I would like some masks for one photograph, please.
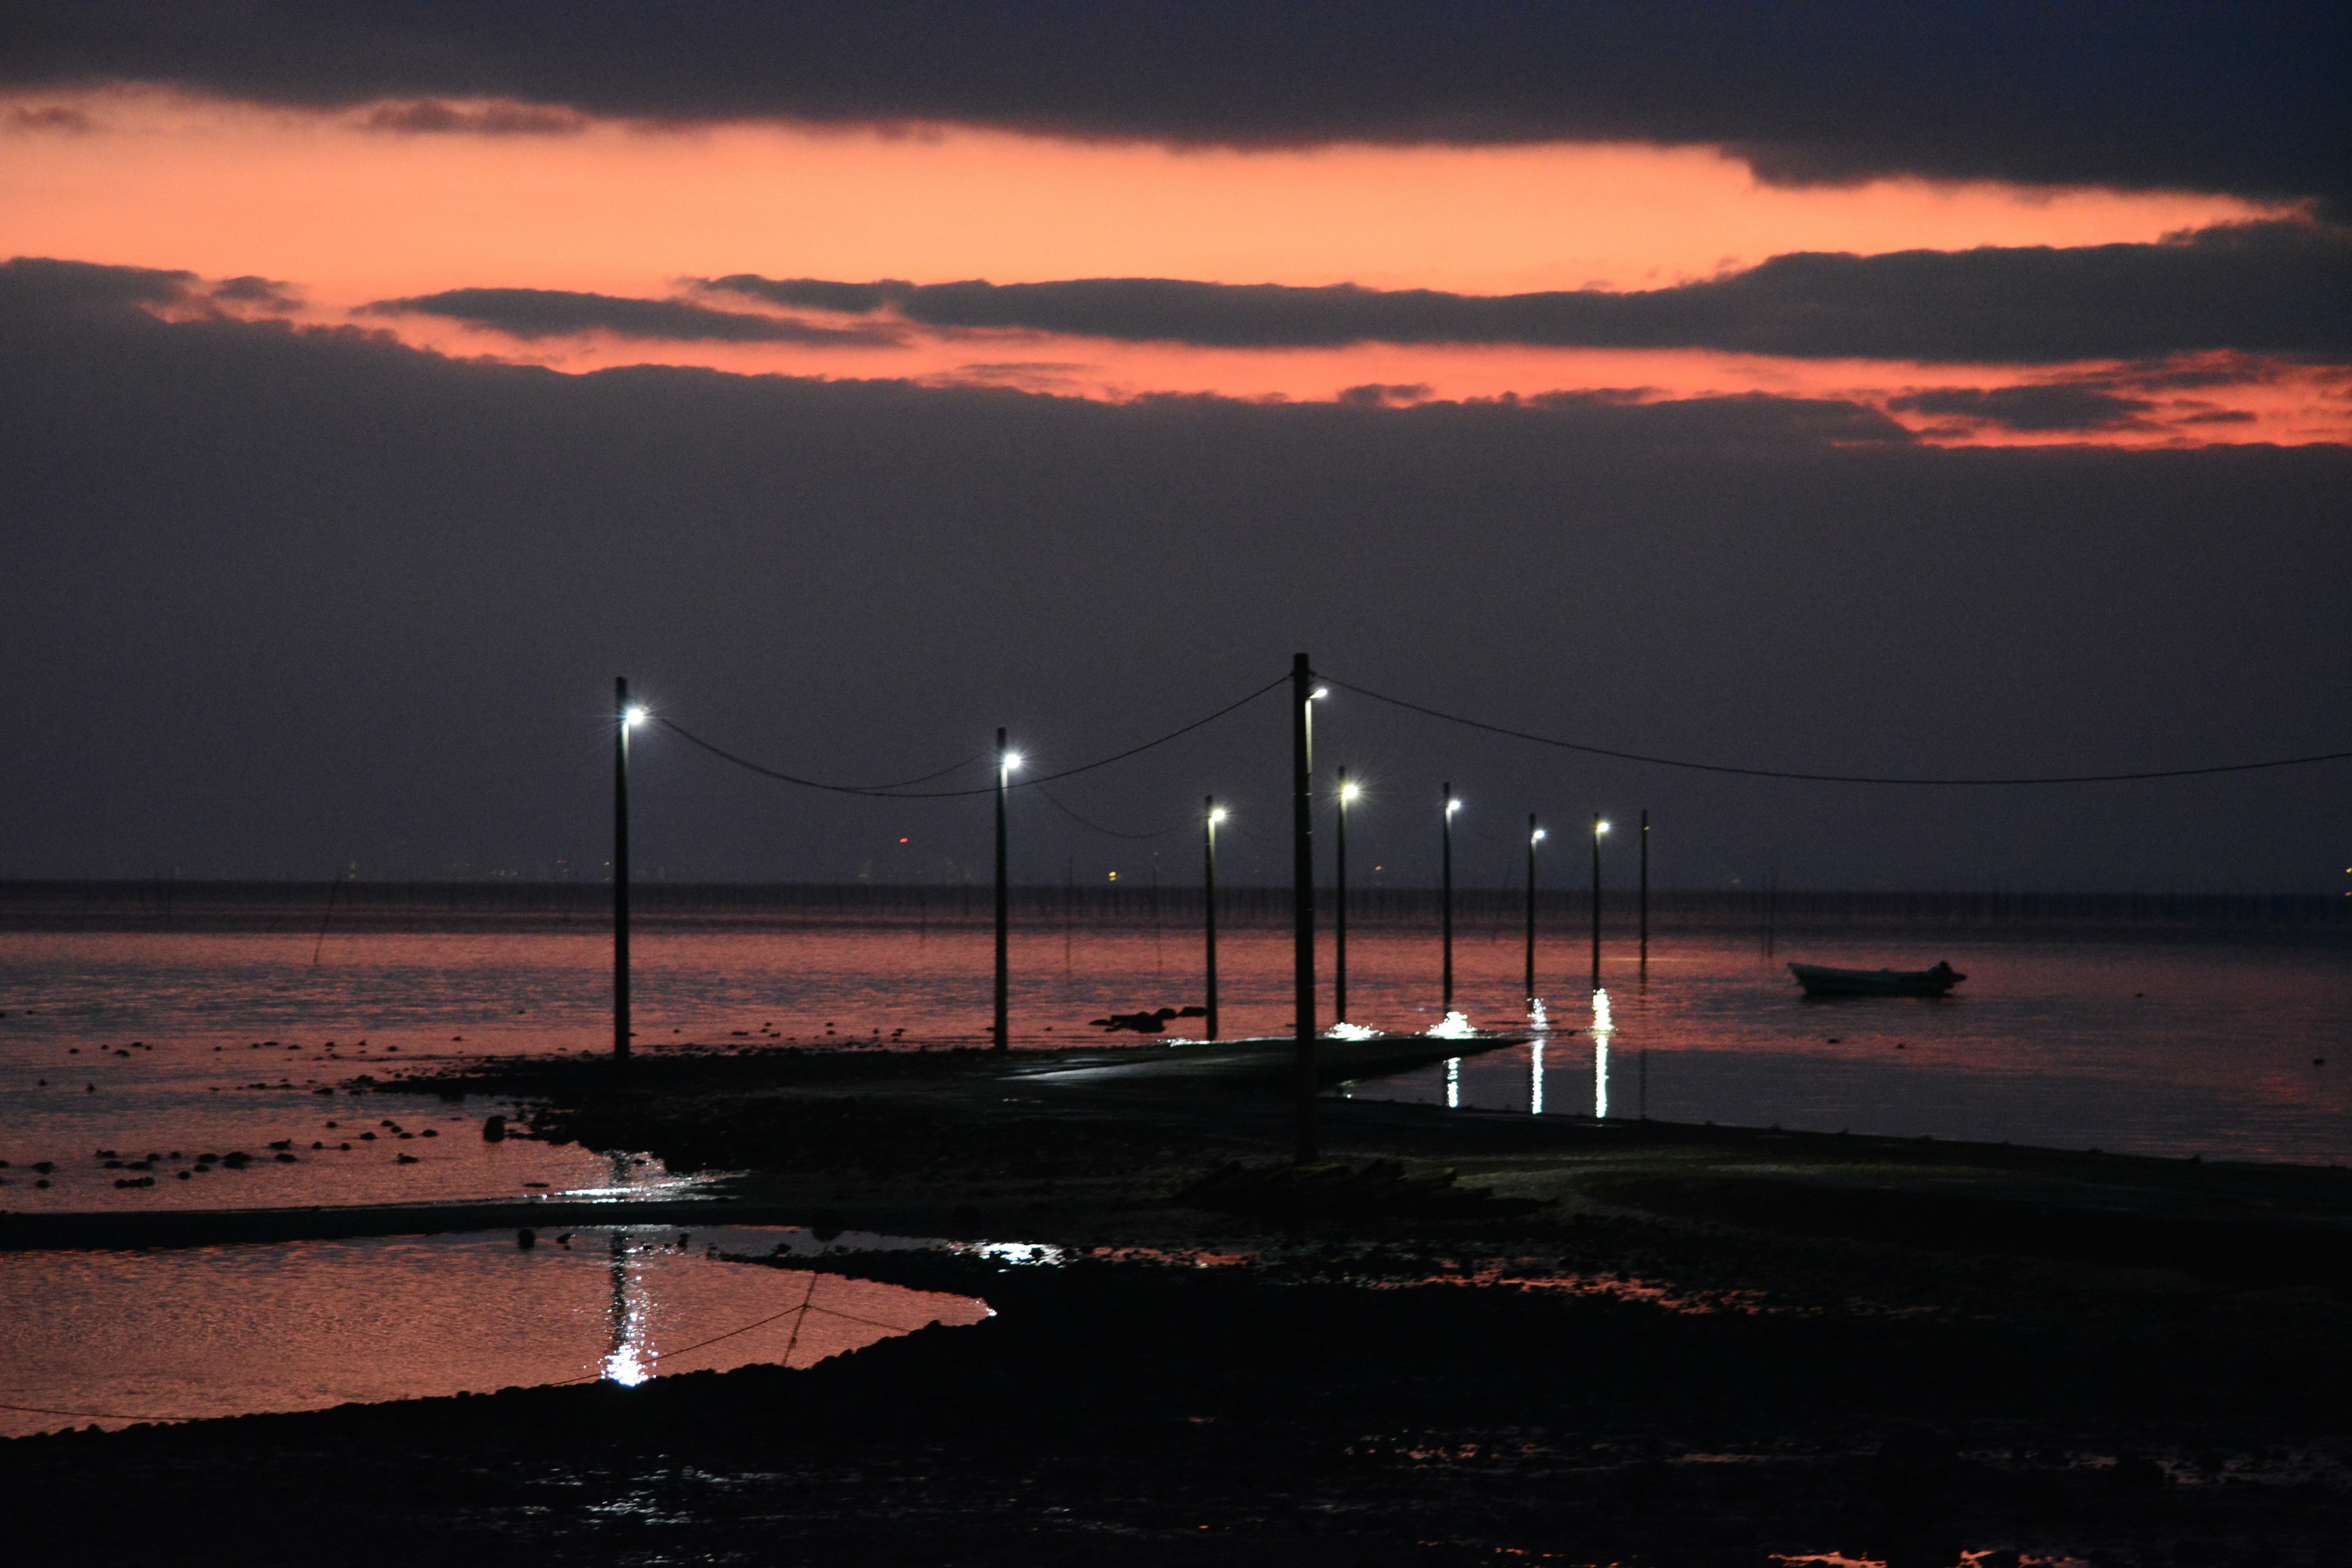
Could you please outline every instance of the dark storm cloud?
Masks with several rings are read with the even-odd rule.
[[[598,331],[630,338],[685,342],[784,342],[824,346],[887,344],[898,340],[898,331],[887,326],[824,327],[762,314],[722,310],[684,300],[632,298],[578,291],[515,288],[467,288],[422,296],[377,301],[360,308],[361,313],[381,316],[420,315],[444,317],[530,340]]]
[[[997,390],[638,368],[583,375],[436,356],[375,334],[152,310],[195,284],[184,275],[46,264],[0,269],[0,667],[10,671],[11,744],[0,748],[0,875],[324,874],[358,860],[362,877],[597,866],[609,826],[611,679],[617,673],[680,723],[780,767],[835,778],[911,778],[984,750],[1000,723],[1041,759],[1076,763],[1151,738],[1276,678],[1301,647],[1330,676],[1508,725],[1655,753],[1818,771],[1974,773],[2115,771],[2335,750],[2346,743],[2332,670],[2352,639],[2352,453],[2341,448],[1940,450],[1870,436],[1880,416],[1848,405],[1759,397],[1647,404],[1622,394],[1393,408],[1170,397],[1112,405]],[[1438,780],[1469,800],[1455,847],[1465,885],[1503,885],[1523,864],[1513,819],[1653,809],[1660,886],[1717,886],[1778,867],[1783,885],[2337,889],[2344,774],[2324,769],[2126,790],[1885,794],[1714,780],[1559,756],[1396,715],[1340,690],[1317,717],[1318,750],[1369,787],[1350,837],[1401,886],[1429,886]],[[871,802],[782,793],[653,734],[635,756],[636,849],[647,876],[851,879],[913,837],[925,875],[987,878],[987,802]],[[1204,792],[1234,807],[1228,873],[1241,883],[1283,876],[1288,729],[1271,699],[1143,758],[1053,786],[1072,809],[1133,832],[1174,823],[1184,846]],[[1133,843],[1096,838],[1027,793],[1014,800],[1013,876],[1025,882],[1148,868]]]
[[[1832,183],[1892,174],[2346,198],[2352,111],[2346,9],[2326,5],[2213,6],[2183,0],[2128,6],[1891,5],[1863,0],[1791,8],[1722,3],[1470,6],[1436,0],[1265,5],[1255,0],[845,3],[688,9],[650,0],[588,0],[562,9],[387,0],[322,6],[287,0],[89,0],[76,5],[11,5],[0,79],[28,86],[115,80],[155,82],[271,103],[351,108],[386,100],[499,99],[656,121],[770,118],[821,123],[954,122],[1055,135],[1252,146],[1368,142],[1511,143],[1566,139],[1729,145],[1772,181]]]
[[[2088,386],[2067,384],[2029,384],[1990,389],[1937,388],[1893,397],[1888,405],[1896,411],[1957,417],[2022,433],[2090,432],[2138,426],[2157,405],[2149,400],[2125,396]]]
[[[914,322],[943,329],[1013,329],[1222,347],[1286,348],[1375,342],[1626,348],[1701,348],[1774,355],[2015,363],[2148,357],[2220,348],[2334,359],[2352,358],[2352,228],[2286,221],[2214,227],[2157,243],[1909,251],[1873,256],[1794,252],[1717,279],[1643,291],[1573,290],[1495,296],[1336,286],[1236,285],[1155,279],[1097,279],[1032,283],[774,280],[744,274],[703,281],[703,290],[850,314],[890,310]]]

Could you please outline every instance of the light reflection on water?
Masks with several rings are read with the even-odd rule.
[[[456,1108],[396,1094],[320,1097],[313,1090],[352,1076],[481,1053],[600,1051],[608,1045],[608,947],[599,929],[335,935],[314,964],[315,933],[0,933],[0,1205],[14,1208],[258,1205],[516,1195],[598,1184],[593,1155],[478,1136],[485,1102]],[[1802,1003],[1780,965],[1738,937],[1654,937],[1645,973],[1610,952],[1611,1053],[1636,1052],[1645,1114],[1666,1120],[2323,1161],[2352,1159],[2352,955],[2340,937],[2283,942],[2216,938],[1985,938],[1883,928],[1781,942],[1780,957],[1914,968],[1948,957],[1971,976],[1949,1002]],[[640,933],[635,950],[640,1047],[655,1054],[693,1040],[725,1047],[789,1042],[978,1043],[989,1019],[990,936],[984,927],[808,926]],[[1090,1016],[1199,999],[1196,967],[1147,930],[1019,928],[1012,939],[1013,1037],[1023,1046],[1091,1042]],[[1517,932],[1503,921],[1490,931],[1456,928],[1456,1022],[1440,1016],[1434,934],[1366,925],[1350,931],[1350,1009],[1363,1026],[1400,1032],[1526,1026]],[[1290,965],[1285,933],[1244,926],[1221,936],[1221,1016],[1231,1036],[1287,1033]],[[1353,1090],[1496,1110],[1532,1100],[1533,1052],[1520,1047]],[[117,1190],[91,1152],[262,1151],[278,1138],[293,1138],[298,1162]],[[396,1143],[310,1152],[325,1121],[388,1117],[441,1138]],[[22,1167],[40,1158],[62,1163],[50,1191],[33,1191]],[[1552,1094],[1544,1113],[1588,1115],[1582,1098]]]
[[[801,1366],[932,1322],[971,1324],[989,1315],[984,1302],[853,1279],[722,1261],[705,1249],[748,1255],[814,1250],[804,1231],[754,1226],[697,1230],[636,1226],[542,1235],[528,1251],[508,1232],[136,1252],[0,1253],[0,1403],[88,1415],[0,1408],[0,1436],[154,1417],[205,1417],[605,1378],[629,1385],[659,1375],[767,1363]]]

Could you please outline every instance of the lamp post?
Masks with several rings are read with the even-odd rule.
[[[999,727],[996,739],[996,786],[994,794],[994,954],[992,1047],[1000,1052],[1009,1050],[1009,900],[1007,856],[1007,806],[1010,773],[1020,765],[1020,756],[1008,749],[1006,729]]]
[[[1549,836],[1533,813],[1528,817],[1528,834],[1527,853],[1525,968],[1525,992],[1531,1013],[1536,1004],[1536,848]]]
[[[1441,1022],[1451,1014],[1454,991],[1452,822],[1462,803],[1453,796],[1450,782],[1443,784],[1441,870],[1442,980]]]
[[[1204,798],[1204,845],[1205,1038],[1213,1041],[1219,1037],[1219,1010],[1216,936],[1216,828],[1228,813],[1217,806],[1213,795]]]
[[[1611,828],[1607,820],[1596,813],[1593,818],[1591,854],[1591,982],[1592,989],[1599,990],[1601,983],[1601,840]]]
[[[630,890],[628,812],[628,732],[646,719],[646,709],[630,701],[626,678],[615,678],[614,837],[612,867],[614,890],[614,1059],[625,1063],[630,1056],[631,1023],[630,966]]]
[[[1312,772],[1311,713],[1313,701],[1326,692],[1314,682],[1308,654],[1296,653],[1292,670],[1294,951],[1296,1159],[1302,1165],[1317,1159],[1315,1038],[1316,1020],[1311,779]]]
[[[1348,781],[1344,766],[1338,770],[1338,809],[1335,848],[1336,871],[1334,920],[1335,938],[1335,1022],[1345,1022],[1349,1018],[1347,994],[1347,936],[1348,923],[1347,831],[1349,807],[1360,794],[1360,786]]]
[[[1645,983],[1649,931],[1648,911],[1649,895],[1649,850],[1651,827],[1648,810],[1644,808],[1641,814],[1639,866],[1639,973]]]

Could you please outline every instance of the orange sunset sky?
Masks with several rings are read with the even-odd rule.
[[[917,330],[887,343],[688,342],[589,331],[529,338],[432,315],[359,313],[372,302],[472,288],[551,289],[635,298],[686,298],[689,279],[716,276],[1014,283],[1119,277],[1497,294],[1560,289],[1648,290],[1737,272],[1780,254],[2147,244],[2183,231],[2295,215],[2294,207],[2222,195],[1897,179],[1795,189],[1760,184],[1745,163],[1711,149],[1566,142],[1478,148],[1344,145],[1258,152],[1052,139],[955,127],[890,132],[743,123],[665,128],[474,101],[318,110],[235,104],[153,88],[22,91],[0,103],[0,253],[194,271],[208,280],[257,275],[289,286],[290,320],[306,326],[359,326],[453,354],[502,358],[576,372],[648,362],[803,375],[992,383],[1104,399],[1176,392],[1314,400],[1379,385],[1393,402],[1614,388],[1654,398],[1758,392],[1848,398],[1881,408],[1918,388],[1996,388],[2126,373],[2114,363],[2020,365],[1786,357],[1703,350],[1361,343],[1336,348],[1213,348],[1000,328]],[[1935,441],[2203,443],[2218,426],[2233,441],[2339,441],[2352,430],[2352,381],[2340,367],[2281,361],[2157,403],[2144,418],[2098,432],[2016,429],[1894,409],[1895,417]]]

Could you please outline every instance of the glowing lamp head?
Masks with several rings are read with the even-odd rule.
[[[1327,698],[1329,694],[1328,686],[1318,686],[1309,694],[1309,700],[1318,700]]]
[[[1459,798],[1448,800],[1445,804],[1445,815],[1449,817],[1455,814],[1462,806],[1464,803]]]
[[[632,705],[624,711],[623,720],[625,726],[631,728],[641,726],[646,722],[649,716],[647,710],[640,705]]]
[[[1007,752],[1003,755],[1002,765],[1008,772],[1019,769],[1023,764],[1022,755],[1016,752]]]
[[[1594,829],[1596,837],[1607,835],[1611,828],[1611,824],[1605,819],[1601,819],[1596,821]]]
[[[1361,795],[1360,785],[1353,783],[1343,784],[1339,792],[1339,798],[1342,804],[1351,804]]]
[[[1538,844],[1548,837],[1548,830],[1538,827],[1532,832],[1530,838],[1530,845]]]
[[[1215,807],[1209,813],[1207,820],[1212,826],[1221,824],[1227,818],[1228,813],[1224,807]]]

